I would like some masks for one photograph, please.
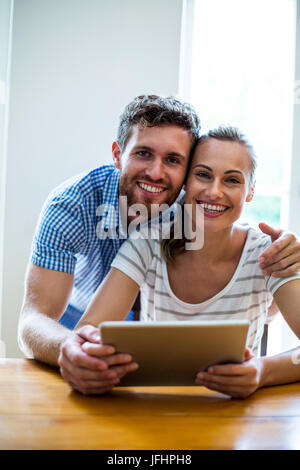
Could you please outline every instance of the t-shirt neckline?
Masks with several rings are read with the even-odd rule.
[[[244,262],[248,248],[248,246],[250,239],[250,235],[251,227],[249,227],[248,230],[245,243],[243,249],[239,262],[235,271],[233,275],[225,287],[220,291],[212,297],[200,303],[188,303],[183,301],[176,296],[172,290],[169,282],[169,278],[167,268],[167,264],[164,258],[162,258],[162,267],[163,281],[167,290],[168,294],[181,306],[187,309],[193,310],[201,308],[202,309],[209,305],[211,303],[217,300],[227,293],[227,291],[231,289],[232,286],[239,274]]]

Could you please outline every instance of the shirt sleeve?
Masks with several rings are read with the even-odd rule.
[[[116,256],[111,266],[120,270],[134,281],[140,286],[142,285],[145,280],[147,272],[150,268],[152,259],[154,255],[150,240],[140,238],[134,240],[130,238],[124,242]]]
[[[278,288],[285,284],[285,283],[289,282],[293,280],[300,279],[300,271],[298,271],[298,272],[291,276],[290,276],[283,278],[276,278],[270,275],[267,281],[267,287],[273,296],[274,295]]]
[[[76,262],[76,255],[85,242],[86,234],[84,224],[83,207],[79,201],[69,196],[53,197],[49,197],[42,210],[33,239],[31,257],[31,262],[36,265],[45,268],[74,274]]]

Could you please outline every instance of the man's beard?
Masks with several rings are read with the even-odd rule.
[[[180,188],[176,190],[169,184],[166,184],[163,180],[155,181],[144,175],[138,175],[137,177],[133,178],[121,172],[119,182],[119,196],[126,196],[128,209],[135,204],[143,204],[146,208],[148,212],[148,218],[151,219],[151,206],[158,203],[154,202],[153,198],[147,196],[143,194],[138,194],[139,190],[137,186],[137,182],[141,180],[149,183],[158,184],[167,187],[168,196],[166,200],[159,204],[163,204],[172,205],[175,201],[180,192]]]

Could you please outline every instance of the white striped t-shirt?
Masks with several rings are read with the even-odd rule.
[[[250,227],[241,257],[235,272],[228,284],[217,294],[204,302],[196,304],[187,303],[179,299],[172,291],[169,283],[166,263],[162,257],[160,244],[158,240],[148,239],[126,240],[111,265],[126,274],[140,286],[141,296],[141,313],[140,320],[145,321],[179,321],[183,320],[204,321],[246,319],[250,321],[250,326],[246,345],[256,354],[258,353],[268,309],[273,299],[273,295],[280,286],[289,281],[300,278],[300,272],[290,277],[282,278],[275,278],[271,276],[264,276],[259,266],[258,257],[271,243],[270,237]]]

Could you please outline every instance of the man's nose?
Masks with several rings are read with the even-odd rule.
[[[162,161],[158,158],[157,158],[150,162],[149,163],[148,167],[147,165],[146,173],[153,181],[157,181],[163,179],[164,177],[164,165]]]

